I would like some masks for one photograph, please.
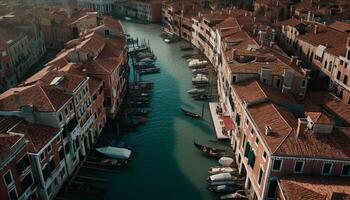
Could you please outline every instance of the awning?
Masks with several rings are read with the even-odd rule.
[[[321,45],[319,45],[316,50],[316,56],[321,58],[323,56],[324,50],[327,48],[325,46]]]
[[[226,130],[231,131],[229,130],[233,130],[235,129],[235,125],[231,117],[227,116],[224,116],[223,119],[224,125]]]

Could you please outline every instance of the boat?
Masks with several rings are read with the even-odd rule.
[[[149,74],[156,73],[160,73],[160,68],[158,67],[152,67],[150,68],[140,69],[136,71],[140,74]]]
[[[144,62],[140,61],[140,62],[134,64],[134,67],[137,69],[141,69],[154,67],[155,66],[154,63],[148,62]]]
[[[131,21],[133,19],[131,18],[126,16],[123,18],[127,21]]]
[[[230,173],[237,172],[237,169],[236,168],[228,167],[211,167],[208,172],[211,174],[227,173]]]
[[[215,174],[208,177],[207,180],[209,182],[227,181],[231,181],[233,180],[233,176],[229,173],[218,173],[220,174]]]
[[[201,101],[207,101],[212,99],[213,97],[209,95],[205,94],[198,94],[196,95],[195,95],[192,97],[196,100]]]
[[[149,57],[147,57],[142,59],[141,58],[140,62],[152,63],[156,61],[155,60]]]
[[[120,148],[111,146],[108,146],[104,147],[96,148],[96,152],[97,151],[102,154],[108,157],[116,159],[129,159],[131,155],[132,152],[128,149],[124,148]]]
[[[214,192],[223,193],[235,192],[237,190],[236,186],[228,185],[219,185],[217,186],[213,186],[209,187],[209,190]]]
[[[218,162],[223,166],[227,167],[232,165],[234,162],[233,158],[227,157],[221,157]]]
[[[200,68],[198,69],[194,69],[192,70],[192,74],[196,75],[197,74],[208,74],[209,71],[208,68]]]
[[[164,42],[169,43],[173,42],[172,41],[171,39],[167,38],[166,39],[165,37]]]
[[[124,160],[110,159],[105,159],[100,162],[100,163],[109,167],[122,167],[127,165],[128,164],[128,160]]]
[[[242,189],[241,191],[237,191],[233,193],[227,194],[220,196],[220,199],[224,200],[227,199],[242,200],[248,199],[248,198],[245,194],[241,194],[245,192]]]
[[[208,61],[206,60],[192,59],[194,60],[191,60],[188,64],[189,67],[192,68],[203,67],[207,65],[208,63]]]
[[[223,185],[236,185],[236,182],[233,180],[229,180],[227,181],[216,181],[208,183],[212,186]]]
[[[202,94],[206,92],[206,90],[205,89],[201,89],[193,88],[195,89],[191,89],[187,91],[187,93],[195,95],[196,94]]]
[[[201,74],[197,74],[196,76],[192,78],[192,83],[195,84],[208,83],[209,81],[209,80],[205,75]]]
[[[226,155],[225,150],[218,149],[204,146],[196,143],[195,141],[194,143],[195,147],[199,149],[204,155],[215,158],[219,158],[225,155]]]
[[[188,111],[183,108],[181,108],[181,110],[184,114],[193,118],[199,119],[200,117],[201,119],[201,115]]]

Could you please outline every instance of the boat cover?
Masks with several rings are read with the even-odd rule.
[[[234,161],[232,158],[228,157],[221,157],[218,162],[222,165],[225,166],[230,166]]]
[[[96,149],[97,151],[109,157],[117,159],[126,159],[130,158],[132,152],[130,150],[123,148],[114,147],[110,146],[105,147],[97,148]]]
[[[213,175],[209,177],[210,181],[221,181],[232,180],[232,175],[229,173],[221,173],[219,174]]]

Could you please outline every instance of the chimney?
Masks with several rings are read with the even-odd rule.
[[[272,127],[268,126],[265,126],[265,135],[267,135],[267,136],[271,134],[272,132]]]
[[[315,25],[314,30],[314,34],[317,34],[319,31],[319,26],[317,25]]]
[[[307,126],[308,122],[306,118],[298,118],[298,125],[296,135],[297,138],[300,138],[303,134],[307,128]]]
[[[13,93],[15,104],[17,109],[20,109],[22,105],[21,105],[19,93],[21,92],[17,91],[14,91]]]
[[[298,57],[296,56],[291,56],[290,65],[295,66],[297,63]]]

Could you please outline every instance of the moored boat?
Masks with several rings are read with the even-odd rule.
[[[206,91],[207,90],[203,89],[193,88],[195,89],[191,89],[186,92],[193,95],[198,94],[202,94],[206,92]]]
[[[232,180],[227,180],[229,181],[216,181],[208,183],[212,186],[223,185],[236,185],[236,182]]]
[[[229,173],[220,173],[218,174],[212,175],[207,178],[207,181],[211,182],[226,181],[231,181],[233,180],[233,176]]]
[[[209,187],[209,190],[215,192],[222,193],[235,192],[237,190],[236,186],[230,185],[217,185],[219,186],[215,186]]]
[[[183,108],[181,108],[181,110],[184,114],[193,118],[199,119],[200,117],[201,119],[201,115],[188,111]]]
[[[237,169],[236,168],[228,167],[211,167],[208,172],[211,174],[215,174],[226,173],[230,173],[237,172]]]
[[[206,66],[208,63],[208,61],[206,60],[192,59],[194,60],[189,61],[188,65],[190,68],[194,68]]]
[[[125,148],[121,148],[109,146],[104,147],[96,148],[96,152],[97,151],[102,154],[108,157],[116,159],[129,159],[131,155],[131,150]]]
[[[207,83],[209,82],[209,80],[205,75],[201,74],[197,74],[196,76],[192,78],[192,83],[196,84]]]
[[[136,71],[140,74],[149,74],[156,73],[160,73],[160,68],[158,67],[152,67],[150,68],[140,69]]]
[[[204,155],[215,158],[219,158],[225,155],[226,155],[225,150],[213,148],[198,144],[199,143],[194,142],[194,146],[200,150]]]
[[[207,68],[201,68],[197,69],[194,69],[192,70],[192,74],[196,75],[197,74],[208,74],[208,70],[209,71]]]
[[[218,164],[222,164],[221,165],[226,167],[231,166],[234,162],[234,160],[232,158],[228,157],[224,157],[226,156],[222,157],[221,157],[218,162],[220,163]]]
[[[179,48],[183,51],[187,51],[195,49],[191,46],[193,45],[188,44],[186,45],[184,45]]]

